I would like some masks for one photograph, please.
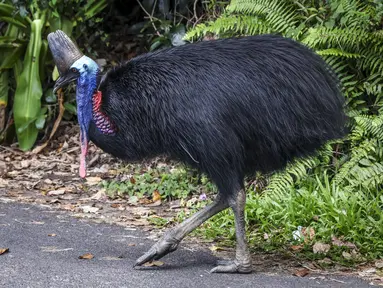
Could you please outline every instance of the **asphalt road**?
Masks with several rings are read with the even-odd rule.
[[[216,259],[207,251],[192,251],[182,248],[182,243],[179,249],[164,258],[165,265],[158,267],[150,267],[138,270],[132,268],[135,260],[154,243],[147,239],[144,232],[135,230],[128,230],[123,227],[83,221],[49,209],[17,203],[4,203],[0,201],[0,248],[9,248],[9,252],[0,256],[0,287],[132,287],[136,288],[163,287],[170,288],[193,287],[234,287],[271,287],[275,288],[310,287],[373,287],[360,279],[342,277],[331,277],[324,279],[313,279],[308,276],[301,278],[288,275],[272,275],[257,273],[246,275],[210,274],[209,270],[214,266]],[[86,253],[94,254],[94,258],[90,260],[82,260],[77,257]],[[128,245],[135,242],[136,246]],[[57,234],[49,237],[48,234]]]

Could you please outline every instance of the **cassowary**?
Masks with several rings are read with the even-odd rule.
[[[77,46],[60,30],[48,36],[49,45],[60,75],[54,86],[54,91],[72,81],[77,81],[76,99],[81,142],[80,177],[86,177],[85,165],[88,144],[90,140],[104,151],[127,161],[137,161],[161,155],[184,162],[206,174],[218,186],[218,194],[214,202],[166,233],[149,251],[137,260],[135,265],[141,265],[154,259],[158,259],[175,250],[184,237],[209,218],[228,207],[234,211],[237,243],[235,259],[219,263],[211,272],[249,273],[252,269],[250,256],[245,237],[244,207],[245,203],[244,177],[257,171],[266,173],[282,169],[293,159],[312,154],[328,140],[344,137],[347,118],[343,110],[344,101],[337,78],[321,58],[306,47],[290,39],[272,35],[264,35],[200,42],[158,51],[139,56],[101,75],[97,63],[81,53]]]

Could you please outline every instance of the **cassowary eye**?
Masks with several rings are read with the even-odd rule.
[[[75,68],[71,68],[71,71],[75,73],[77,72],[77,69]]]

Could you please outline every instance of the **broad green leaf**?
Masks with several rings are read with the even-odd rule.
[[[69,112],[73,114],[77,114],[77,111],[76,106],[70,103],[67,102],[65,103],[64,104],[65,109],[69,111]]]
[[[43,93],[40,78],[39,67],[40,55],[42,43],[42,37],[41,32],[44,24],[42,20],[36,18],[31,24],[31,34],[30,39],[24,59],[23,69],[19,77],[14,98],[14,118],[19,146],[20,149],[24,151],[31,149],[37,138],[38,130],[35,125],[29,125],[40,115],[41,105],[40,100]],[[19,129],[25,127],[25,129]]]
[[[45,80],[46,76],[46,61],[48,50],[48,41],[44,39],[42,42],[40,56],[39,64],[40,80],[43,81]]]
[[[58,66],[55,66],[53,71],[52,74],[52,80],[55,81],[59,78],[59,73],[57,67]]]
[[[36,128],[40,130],[44,128],[45,123],[46,119],[46,115],[44,114],[45,115],[41,115],[36,119],[35,124]]]
[[[53,93],[53,89],[51,88],[49,89],[47,89],[45,93],[45,100],[46,102],[52,104],[50,103],[55,103],[57,102],[57,98],[55,94]]]

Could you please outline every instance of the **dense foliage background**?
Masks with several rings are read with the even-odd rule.
[[[127,35],[133,35],[138,39],[145,39],[143,52],[169,46],[183,45],[188,42],[236,36],[275,33],[290,37],[305,44],[321,55],[339,76],[347,103],[347,113],[350,118],[350,133],[348,137],[326,145],[316,156],[300,160],[290,164],[286,171],[269,175],[260,175],[255,179],[248,179],[247,221],[250,227],[249,237],[253,247],[272,248],[295,244],[310,246],[316,241],[332,242],[334,238],[355,243],[358,252],[353,257],[353,261],[367,257],[383,257],[383,130],[383,2],[379,0],[265,0],[197,1],[181,0],[175,5],[170,1],[84,1],[80,0],[12,1],[3,0],[0,5],[0,141],[13,142],[16,134],[19,147],[23,150],[30,150],[37,140],[47,138],[55,120],[64,111],[68,118],[76,112],[72,93],[68,93],[61,99],[56,98],[51,89],[56,76],[46,41],[46,34],[59,28],[83,43],[91,43],[95,37],[103,43],[113,46],[113,37],[119,29],[115,23],[119,21]],[[168,171],[156,171],[157,175],[142,175],[138,178],[144,191],[159,190],[165,198],[187,197],[190,191],[212,192],[214,188],[208,181],[189,177],[184,168]],[[234,227],[231,215],[228,210],[208,222],[200,232],[209,237],[219,237],[223,227]],[[132,195],[136,188],[129,184],[105,183],[109,189]],[[301,231],[300,227],[315,230],[314,237],[292,237],[292,232]],[[82,45],[94,56],[101,52],[89,45]],[[234,229],[231,229],[226,239],[233,238]],[[349,248],[336,246],[340,253]],[[179,221],[187,215],[179,215]]]

